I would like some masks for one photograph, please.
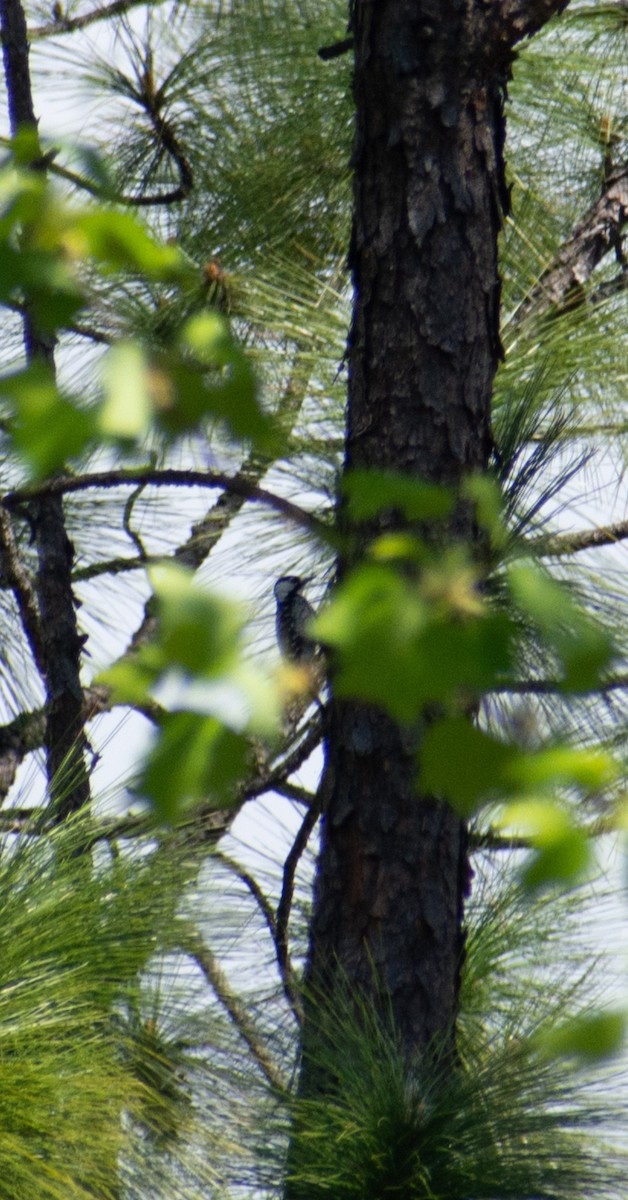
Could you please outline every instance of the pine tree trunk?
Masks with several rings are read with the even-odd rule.
[[[480,62],[468,28],[470,5],[454,0],[356,0],[354,10],[356,133],[354,160],[354,220],[350,262],[354,284],[354,313],[350,338],[346,467],[388,467],[454,487],[466,474],[486,468],[491,450],[490,401],[500,351],[497,237],[506,195],[502,179],[503,79]],[[470,875],[464,823],[448,807],[416,792],[416,742],[388,718],[364,704],[335,701],[330,708],[322,844],[316,881],[308,975],[309,995],[330,996],[341,981],[394,1020],[404,1052],[414,1057],[437,1044],[448,1059],[453,1052],[463,941],[463,908]],[[462,507],[444,536],[473,538],[470,514]],[[308,1092],[307,1059],[301,1085]]]
[[[36,587],[38,606],[38,664],[46,691],[46,768],[50,794],[57,817],[62,818],[79,809],[90,800],[90,783],[84,755],[86,745],[84,704],[80,676],[80,665],[83,639],[78,630],[75,599],[72,587],[73,546],[67,535],[62,497],[49,496],[30,505],[29,518],[38,560]],[[14,138],[22,128],[37,129],[31,86],[26,17],[20,0],[0,0],[0,22],[11,131]],[[37,327],[26,296],[23,315],[24,344],[27,363],[44,362],[55,375],[55,336]],[[30,166],[35,170],[45,170],[45,158],[37,158]]]

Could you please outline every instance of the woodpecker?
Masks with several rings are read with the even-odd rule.
[[[280,651],[287,660],[294,662],[312,662],[317,656],[318,648],[316,643],[307,631],[308,622],[315,616],[314,608],[300,592],[314,577],[303,578],[291,575],[279,577],[274,586],[274,593],[276,601],[276,636]]]

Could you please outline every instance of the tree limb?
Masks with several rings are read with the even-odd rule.
[[[487,690],[487,694],[494,695],[504,694],[509,695],[541,695],[565,692],[564,682],[558,679],[532,679],[528,680],[515,680],[494,685]],[[628,672],[609,677],[593,687],[568,693],[578,696],[587,695],[595,695],[628,688]]]
[[[568,302],[569,296],[586,283],[594,270],[607,253],[618,246],[621,230],[628,219],[628,163],[612,171],[604,182],[600,196],[589,208],[575,228],[571,236],[563,245],[515,314],[515,321],[518,325],[530,315],[539,315],[552,306],[560,307]]]
[[[267,1049],[247,1010],[230,986],[225,974],[219,965],[213,953],[197,933],[193,933],[181,941],[181,949],[191,957],[197,964],[252,1054],[253,1059],[272,1088],[282,1093],[288,1092],[288,1084]]]
[[[320,815],[320,804],[315,803],[308,808],[284,864],[282,890],[276,913],[276,942],[278,962],[285,992],[298,1019],[302,1020],[302,1006],[294,984],[289,952],[288,928],[293,897],[295,876],[298,864],[306,848],[310,836]]]
[[[146,0],[113,0],[110,4],[100,5],[85,14],[75,17],[65,17],[63,13],[50,22],[29,28],[28,35],[31,41],[55,36],[80,30],[96,22],[109,20],[113,16],[122,15],[134,8],[144,4]],[[152,6],[156,7],[163,0],[152,0]]]
[[[628,539],[628,519],[617,523],[588,530],[583,530],[570,533],[545,536],[533,539],[530,544],[534,553],[547,557],[571,556],[575,553],[599,547],[617,544]]]
[[[491,58],[508,60],[512,59],[512,50],[517,43],[536,34],[556,15],[564,11],[571,0],[489,0],[488,5],[485,0],[478,12],[478,4],[474,5],[471,17],[481,29],[481,35],[484,42],[483,52],[489,62]]]
[[[164,486],[198,486],[208,488],[220,488],[246,501],[262,503],[294,523],[328,540],[331,532],[330,526],[288,499],[270,492],[247,480],[241,473],[231,477],[224,472],[170,469],[143,468],[106,471],[74,476],[62,475],[51,478],[38,485],[22,488],[6,494],[1,501],[6,508],[12,509],[43,497],[59,496],[97,488],[108,489],[121,486],[149,485]]]
[[[14,594],[23,626],[33,658],[41,676],[45,681],[45,667],[36,592],[28,572],[20,560],[9,514],[0,508],[0,550],[5,577]]]

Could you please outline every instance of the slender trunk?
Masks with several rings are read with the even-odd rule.
[[[39,613],[38,660],[46,692],[46,762],[50,791],[58,817],[78,809],[90,799],[89,779],[84,760],[84,710],[80,674],[80,658],[83,641],[78,631],[71,579],[73,548],[66,531],[63,503],[61,497],[47,497],[32,505],[29,513],[38,559],[36,586]],[[27,26],[20,0],[0,0],[0,17],[11,129],[13,137],[24,126],[37,127],[32,95],[28,58]],[[38,328],[29,310],[27,296],[23,321],[26,357],[29,362],[43,361],[55,372],[55,337]],[[39,158],[32,163],[33,169],[43,169],[43,160]]]
[[[491,450],[490,401],[500,350],[497,239],[504,202],[502,80],[478,62],[469,30],[471,5],[453,0],[354,0],[356,134],[354,157],[354,217],[350,262],[354,285],[354,311],[350,337],[346,467],[388,467],[453,487],[468,474],[486,468]],[[335,701],[331,706],[324,787],[325,813],[317,876],[308,973],[309,990],[319,1000],[343,984],[393,1020],[404,1052],[413,1059],[435,1045],[451,1059],[464,945],[463,908],[470,877],[465,824],[445,805],[416,792],[417,739],[365,704]],[[441,537],[474,538],[469,511],[462,507]],[[307,1060],[302,1085],[308,1091]]]

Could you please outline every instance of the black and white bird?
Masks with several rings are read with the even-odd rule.
[[[319,653],[318,645],[308,631],[308,624],[315,615],[313,607],[302,594],[302,590],[314,577],[303,578],[292,575],[279,577],[274,586],[274,592],[276,603],[276,637],[283,658],[296,663],[314,662]]]

